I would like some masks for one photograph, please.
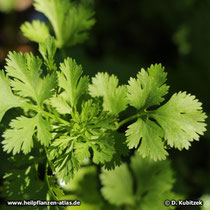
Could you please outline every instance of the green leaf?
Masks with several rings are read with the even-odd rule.
[[[75,172],[79,169],[79,161],[77,160],[72,152],[66,154],[64,154],[60,156],[54,161],[53,161],[55,168],[55,173],[57,178],[63,182],[67,183],[65,184],[69,183],[74,176]]]
[[[38,181],[38,177],[36,177],[36,174],[38,174],[38,172],[35,168],[34,166],[29,166],[25,169],[14,169],[9,172],[11,173],[6,173],[4,177],[5,181],[4,186],[6,192],[5,193],[10,199],[20,197],[18,198],[23,198],[25,193],[30,191],[31,195],[33,191],[35,193],[35,188],[32,189],[32,186],[35,187],[36,187],[36,191],[38,187],[39,188],[43,187],[41,181]],[[36,183],[36,186],[33,184]]]
[[[66,190],[70,191],[70,194],[65,196],[64,199],[67,200],[78,200],[82,203],[81,204],[80,206],[75,206],[67,207],[67,209],[72,210],[77,210],[75,209],[82,210],[106,210],[108,209],[113,210],[117,210],[118,208],[114,206],[112,206],[107,202],[105,202],[102,196],[98,191],[99,187],[100,189],[100,184],[98,178],[97,168],[96,167],[92,165],[93,166],[88,166],[80,168],[76,173],[74,177],[69,184],[69,185],[65,186]]]
[[[5,113],[10,109],[14,107],[22,106],[21,105],[21,101],[18,97],[14,96],[9,85],[9,78],[5,75],[3,71],[0,71],[0,121],[1,121]]]
[[[16,1],[15,0],[11,0],[3,1],[5,0],[0,0],[0,11],[7,14],[13,10],[14,10],[15,5]]]
[[[173,172],[170,166],[170,162],[166,160],[164,161],[159,161],[155,162],[147,158],[140,157],[138,153],[134,153],[136,154],[131,158],[131,163],[129,166],[125,163],[111,171],[103,170],[100,176],[101,181],[103,186],[101,190],[103,196],[107,200],[112,204],[123,207],[129,206],[130,209],[135,210],[148,210],[152,209],[156,210],[163,209],[174,209],[174,206],[170,206],[168,207],[164,206],[164,201],[168,199],[170,200],[178,198],[176,194],[172,192],[172,188],[174,183]]]
[[[201,196],[203,197],[199,198],[203,201],[203,204],[201,208],[201,210],[210,210],[210,195],[209,194],[205,194]]]
[[[60,47],[64,44],[63,41],[63,31],[62,31],[64,24],[65,17],[70,7],[70,5],[68,1],[64,0],[35,0],[34,6],[36,10],[45,14],[51,23],[53,27],[58,43],[59,47]]]
[[[35,20],[31,22],[33,23],[26,22],[20,26],[22,27],[20,28],[24,35],[26,37],[30,40],[39,43],[44,43],[48,37],[49,35],[50,37],[49,29],[47,25],[43,22],[38,21],[40,20]]]
[[[143,68],[142,68],[140,72],[137,75],[137,79],[131,78],[130,77],[128,88],[128,92],[127,97],[130,104],[132,106],[139,110],[143,110],[154,105],[158,105],[164,100],[163,96],[167,94],[169,88],[168,86],[164,84],[166,80],[167,73],[164,72],[164,67],[161,66],[161,64],[154,64],[156,65],[151,65],[146,72]]]
[[[6,173],[3,178],[4,179],[3,186],[0,191],[1,191],[1,195],[7,199],[8,200],[23,200],[27,198],[32,198],[38,200],[45,198],[48,191],[48,189],[45,183],[41,180],[39,176],[40,174],[38,166],[38,162],[39,162],[41,158],[39,157],[32,156],[19,154],[19,155],[12,156],[9,163],[10,163],[9,167],[10,169],[9,173]]]
[[[120,166],[122,162],[122,156],[125,157],[129,155],[129,150],[126,144],[125,139],[125,135],[122,133],[114,132],[114,136],[115,142],[114,146],[115,152],[110,162],[106,162],[105,165],[104,163],[105,169],[109,170],[113,169],[117,166]]]
[[[171,200],[175,198],[175,194],[171,191],[174,183],[173,172],[170,167],[170,163],[168,160],[160,161],[155,162],[147,158],[142,158],[136,153],[131,160],[131,167],[134,173],[135,178],[137,186],[136,187],[136,204],[137,210],[148,210],[152,209],[156,210],[163,209],[174,209],[173,205],[169,207],[164,206],[164,201],[167,199]]]
[[[82,67],[76,64],[75,60],[70,59],[72,58],[68,58],[63,61],[65,62],[60,65],[61,72],[58,72],[58,76],[59,86],[63,88],[66,92],[68,94],[68,98],[72,107],[76,105],[78,100],[84,93],[87,89],[89,79],[86,76],[82,77],[81,78],[82,72]]]
[[[100,134],[101,136],[101,131],[105,129],[107,130],[108,129],[112,130],[115,129],[115,123],[117,120],[117,119],[116,115],[114,115],[108,112],[102,111],[100,105],[97,100],[95,103],[91,98],[90,100],[83,102],[82,103],[81,108],[81,112],[78,117],[76,115],[72,118],[74,118],[74,121],[76,121],[84,126],[91,128],[89,129],[100,130],[99,136]]]
[[[174,94],[168,102],[156,110],[152,112],[151,116],[157,121],[164,131],[164,137],[168,144],[172,147],[179,148],[177,149],[182,150],[183,148],[188,149],[190,145],[193,140],[199,140],[199,135],[203,135],[206,129],[205,119],[207,117],[205,113],[203,113],[201,103],[193,96],[184,92],[180,92],[175,94]]]
[[[65,19],[63,29],[65,28],[66,29],[64,35],[65,44],[68,46],[73,46],[79,43],[81,43],[88,39],[88,31],[92,28],[95,23],[95,19],[93,18],[94,14],[92,7],[91,1],[86,0],[82,0],[78,5],[76,4],[72,4]]]
[[[49,132],[52,130],[51,125],[49,122],[42,118],[43,117],[39,114],[35,117],[37,117],[37,125],[36,123],[37,129],[37,135],[38,139],[42,145],[47,146],[50,144],[52,138],[52,134]]]
[[[50,123],[43,119],[39,113],[35,117],[29,118],[23,116],[19,117],[14,120],[11,121],[10,125],[11,129],[7,129],[2,136],[6,139],[2,142],[4,150],[8,152],[7,153],[13,152],[13,155],[21,152],[22,150],[24,154],[28,154],[31,150],[34,144],[33,143],[33,136],[35,132],[35,128],[37,128],[37,132],[38,142],[39,140],[42,145],[48,146],[50,142],[52,137],[50,132],[51,128]]]
[[[92,84],[89,85],[89,92],[92,97],[98,97],[102,96],[104,101],[103,106],[105,111],[109,111],[115,114],[117,114],[122,111],[126,109],[127,105],[126,95],[127,91],[126,86],[118,86],[119,81],[117,77],[113,75],[109,76],[108,73],[99,73],[94,77],[92,79]]]
[[[50,100],[50,104],[61,114],[70,114],[72,112],[72,108],[70,106],[66,101],[62,95],[62,94],[56,96],[55,94]]]
[[[64,192],[62,188],[58,185],[58,181],[55,176],[48,176],[48,178],[52,191],[54,195],[54,196],[50,198],[53,199],[54,199],[55,196],[58,200],[62,200],[64,197]]]
[[[75,145],[75,155],[78,160],[82,161],[86,158],[90,157],[89,147],[90,148],[92,148],[93,154],[93,162],[97,164],[103,164],[106,162],[112,161],[111,160],[115,151],[114,144],[114,140],[112,136],[108,135],[104,135],[97,138],[95,136],[95,139],[90,141],[84,142],[76,142]]]
[[[93,153],[93,162],[97,164],[101,163],[102,164],[111,161],[112,157],[115,152],[114,144],[115,142],[112,133],[113,128],[115,128],[114,122],[116,121],[116,116],[106,112],[102,111],[99,103],[95,102],[91,99],[81,103],[81,112],[75,111],[75,110],[71,113],[72,117],[71,123],[74,123],[70,133],[77,138],[77,139],[74,145],[76,157],[81,161],[90,156],[89,148]]]
[[[100,179],[102,183],[103,186],[101,190],[102,194],[106,200],[107,200],[112,204],[119,206],[124,204],[133,206],[135,202],[135,198],[133,194],[133,182],[132,177],[130,173],[126,164],[122,164],[120,167],[116,167],[114,171],[109,171],[103,170],[102,174],[100,175]]]
[[[8,58],[7,60],[6,58],[7,63],[6,70],[8,75],[14,79],[10,81],[13,90],[17,92],[17,94],[23,97],[30,97],[40,105],[42,105],[45,100],[50,98],[53,94],[54,93],[54,89],[56,86],[57,81],[56,76],[55,74],[48,75],[44,78],[42,80],[41,76],[40,78],[42,61],[37,57],[35,57],[31,54],[25,54],[23,55],[22,53],[10,52]]]
[[[23,55],[22,53],[10,52],[8,58],[9,59],[6,59],[7,63],[6,70],[8,75],[14,79],[14,80],[11,81],[11,85],[13,89],[13,90],[17,91],[17,94],[24,97],[29,97],[33,98],[38,104],[39,101],[37,93],[37,88],[39,81],[40,69],[42,64],[41,60],[37,57],[35,57],[31,54],[25,54]]]
[[[45,64],[49,70],[57,70],[56,64],[55,63],[54,58],[56,51],[57,50],[55,41],[54,37],[50,36],[46,39],[46,41],[44,42],[39,44],[39,51],[44,59],[45,60]]]
[[[162,140],[163,134],[163,132],[161,128],[154,122],[146,118],[138,118],[138,120],[134,123],[129,126],[126,132],[128,146],[130,149],[133,148],[137,148],[140,143],[140,145],[138,149],[138,151],[142,156],[143,157],[150,157],[151,159],[158,160],[165,159],[168,154],[167,152],[164,148],[164,144]]]
[[[150,156],[151,159],[158,160],[165,159],[165,155],[169,154],[165,150],[163,141],[167,141],[167,144],[180,150],[184,148],[188,149],[193,140],[199,140],[199,135],[203,135],[206,125],[205,123],[206,115],[202,110],[201,103],[193,96],[180,92],[178,94],[174,94],[168,102],[155,110],[150,111],[146,110],[147,108],[155,105],[159,105],[164,100],[163,96],[167,93],[169,87],[164,84],[166,80],[166,74],[162,65],[151,65],[147,72],[143,69],[137,74],[137,79],[131,78],[129,82],[128,90],[128,94],[127,96],[130,104],[139,110],[136,115],[137,121],[129,126],[126,132],[127,137],[127,141],[129,148],[137,148],[140,143],[140,146],[138,150],[142,157]]]
[[[56,74],[48,74],[47,76],[42,79],[40,79],[37,89],[38,95],[39,103],[42,104],[48,99],[52,97],[55,91],[55,89],[57,85],[57,79]]]
[[[107,136],[102,136],[94,142],[91,146],[91,147],[93,150],[93,162],[97,164],[102,163],[103,165],[106,161],[107,162],[111,161],[112,158],[114,153],[115,153],[114,144],[114,140],[112,136],[110,135],[105,135]]]
[[[87,5],[84,0],[79,4],[74,2],[70,2],[65,0],[35,0],[34,6],[36,10],[45,14],[50,21],[53,27],[56,37],[57,41],[57,45],[60,49],[65,46],[71,46],[84,41],[87,37],[87,31],[94,25],[95,21],[92,17],[93,17],[94,13],[89,5]]]
[[[30,152],[33,146],[33,136],[36,125],[36,117],[31,118],[27,118],[27,117],[22,116],[17,118],[16,119],[11,121],[10,126],[13,129],[8,129],[4,132],[3,137],[6,139],[2,141],[4,151],[7,151],[7,153],[13,152],[13,156],[14,155],[22,150],[24,154],[26,154]]]
[[[65,182],[66,184],[70,182],[74,176],[75,172],[78,170],[80,165],[78,160],[73,151],[74,141],[77,140],[77,137],[72,137],[68,135],[68,136],[63,135],[58,138],[53,142],[49,148],[49,158],[53,164],[56,176],[60,182]]]
[[[75,153],[74,151],[75,156],[79,161],[83,161],[85,158],[89,158],[90,156],[89,148],[89,144],[87,143],[78,142],[77,143],[76,142],[74,146],[75,150]]]

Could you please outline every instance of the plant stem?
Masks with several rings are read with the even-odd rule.
[[[54,174],[55,169],[52,163],[49,158],[47,149],[48,148],[44,147],[47,159],[47,160],[52,171]]]
[[[41,114],[42,113],[47,116],[53,119],[57,120],[66,125],[69,126],[70,124],[68,121],[64,120],[61,118],[57,116],[43,110],[41,110]]]
[[[54,199],[57,201],[58,200],[56,196],[55,196],[53,191],[52,190],[48,177],[48,161],[46,164],[45,175],[45,177],[47,184],[50,194],[53,198]]]
[[[51,187],[51,185],[49,181],[48,174],[48,167],[50,166],[51,169],[54,173],[54,167],[48,156],[48,153],[46,147],[44,147],[45,149],[45,151],[47,159],[46,167],[45,172],[45,177],[49,191],[50,194],[54,200],[59,201],[59,200],[55,195]],[[57,206],[54,207],[58,210],[59,210],[59,207]],[[61,206],[60,209],[64,209],[65,210],[65,208]]]
[[[141,116],[147,115],[147,112],[143,111],[145,112],[138,113],[127,118],[118,123],[117,121],[116,126],[117,127],[113,130],[117,130],[122,126],[130,121],[140,117]]]
[[[34,105],[26,103],[25,102],[24,106],[35,111],[40,113],[40,112],[44,115],[49,117],[55,120],[57,120],[62,123],[68,126],[71,124],[67,121],[65,120],[64,120],[61,118],[57,116],[43,110]]]

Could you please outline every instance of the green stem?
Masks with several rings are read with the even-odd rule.
[[[41,109],[36,106],[31,104],[25,103],[24,106],[35,111],[40,113],[40,112],[44,115],[49,117],[55,120],[57,120],[62,123],[68,126],[71,124],[67,121],[65,120],[64,120],[61,118],[52,114]]]
[[[115,130],[117,130],[122,126],[128,122],[134,119],[138,118],[138,114],[134,115],[125,119],[118,123],[117,124]]]
[[[44,115],[56,120],[57,120],[66,125],[69,126],[70,124],[68,121],[64,120],[61,118],[57,116],[43,110],[41,110],[41,113],[45,114]]]
[[[54,200],[59,201],[57,197],[55,195],[51,187],[51,185],[49,181],[48,174],[48,169],[49,165],[50,167],[54,173],[54,167],[51,161],[50,161],[46,147],[45,146],[45,151],[47,159],[46,167],[45,172],[45,177],[49,191],[49,192],[51,196]],[[61,206],[60,205],[60,209],[66,210],[65,209],[65,208]],[[54,207],[58,210],[59,210],[59,207],[57,206]]]
[[[57,202],[58,200],[53,191],[50,184],[48,177],[48,161],[46,164],[45,175],[45,177],[49,191],[49,192],[53,199],[55,199]]]
[[[55,172],[55,169],[52,163],[49,158],[48,152],[46,147],[44,147],[47,159],[48,162],[51,169],[52,169],[53,173]]]
[[[129,122],[135,119],[140,117],[141,116],[147,115],[147,112],[143,111],[145,112],[138,113],[127,118],[118,123],[116,123],[116,128],[113,130],[118,130],[120,127]]]

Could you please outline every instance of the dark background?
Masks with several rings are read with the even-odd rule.
[[[168,74],[168,83],[171,87],[167,99],[176,91],[187,91],[196,96],[203,104],[204,111],[210,114],[210,4],[209,0],[133,0],[109,0],[103,1],[95,0],[96,21],[97,21],[90,33],[89,40],[85,43],[68,49],[67,54],[76,59],[79,64],[82,64],[85,74],[95,75],[99,71],[115,74],[119,77],[121,83],[126,83],[130,76],[134,77],[142,67],[147,68],[151,64],[158,63],[162,63],[165,67]],[[210,133],[207,131],[204,137],[201,138],[199,142],[193,142],[189,151],[184,151],[170,150],[170,157],[177,181],[175,187],[176,192],[182,194],[189,199],[198,199],[205,194],[210,194]],[[0,67],[2,70],[5,63],[5,58],[9,50],[13,50],[26,52],[31,51],[37,53],[37,46],[27,41],[22,35],[19,29],[20,25],[26,20],[30,21],[35,18],[46,20],[41,14],[34,11],[33,6],[26,9],[12,9],[9,11],[0,13]],[[2,150],[0,153],[1,178],[7,170],[9,164],[6,160],[7,156]],[[4,122],[9,121],[9,119],[14,113],[9,111],[10,117],[4,118]],[[3,131],[3,126],[1,123],[0,130]],[[200,209],[191,207],[188,209]]]

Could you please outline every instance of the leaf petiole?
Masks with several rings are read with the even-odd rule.
[[[118,130],[120,127],[129,122],[135,119],[140,117],[141,116],[147,115],[147,113],[148,112],[144,111],[140,113],[138,113],[127,118],[119,122],[116,122],[116,128],[113,130]]]
[[[41,109],[36,106],[31,104],[26,103],[25,102],[24,107],[31,109],[35,111],[51,118],[52,119],[57,120],[62,123],[68,126],[70,125],[70,122],[67,121],[62,119],[62,118],[59,117],[48,112]]]

